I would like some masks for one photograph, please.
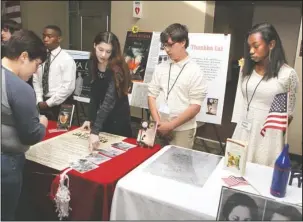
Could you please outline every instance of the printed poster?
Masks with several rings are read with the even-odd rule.
[[[81,102],[89,103],[90,99],[89,97],[91,88],[90,83],[91,80],[89,76],[88,67],[88,62],[90,54],[90,53],[86,51],[66,50],[73,58],[76,64],[76,78],[75,89],[73,95],[74,100]]]
[[[230,35],[201,33],[189,33],[189,44],[187,51],[192,59],[199,65],[203,74],[208,87],[208,93],[202,105],[200,113],[196,117],[197,121],[217,124],[221,124],[222,118],[226,84],[228,64],[230,45]],[[160,37],[160,32],[153,32],[145,74],[144,83],[148,83],[151,81],[155,66],[161,63],[170,62],[169,58],[165,51],[161,46]],[[143,89],[140,92],[136,92],[136,95],[141,95],[142,99],[147,99],[147,89],[144,93]],[[157,99],[157,104],[160,104],[164,98],[161,93]]]
[[[126,37],[125,45],[124,48],[123,55],[130,71],[131,77],[133,82],[136,81],[143,82],[146,69],[146,66],[148,59],[152,36],[153,32],[142,32],[134,33],[130,31],[128,31]],[[131,94],[132,86],[131,88],[130,92]]]

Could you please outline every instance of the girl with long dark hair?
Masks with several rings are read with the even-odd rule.
[[[288,123],[291,123],[293,113],[295,105],[295,96],[299,82],[298,77],[294,69],[290,67],[287,63],[281,40],[275,28],[271,24],[265,23],[255,25],[248,33],[245,40],[244,53],[244,66],[240,73],[232,121],[238,123],[232,138],[248,142],[248,152],[247,161],[270,166],[273,166],[276,159],[282,150],[284,143],[284,136],[282,130],[267,128],[264,136],[261,135],[261,130],[271,107],[274,98],[277,94],[289,92],[288,109],[289,120]]]
[[[90,57],[89,66],[89,73],[92,78],[89,111],[89,120],[84,122],[82,128],[90,130],[89,144],[89,148],[91,151],[99,147],[99,132],[106,132],[127,137],[131,137],[132,135],[130,123],[130,108],[128,98],[128,91],[130,83],[130,76],[128,68],[122,55],[119,41],[116,35],[110,32],[101,32],[96,35]]]

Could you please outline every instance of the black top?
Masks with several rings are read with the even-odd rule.
[[[104,72],[98,71],[98,76],[96,80],[92,81],[91,86],[90,98],[89,113],[89,120],[91,123],[91,133],[99,135],[99,132],[106,132],[127,137],[131,137],[132,135],[130,123],[130,108],[128,98],[128,96],[126,95],[119,98],[116,90],[115,83],[113,77],[113,71],[109,69]]]

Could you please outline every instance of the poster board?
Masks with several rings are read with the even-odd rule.
[[[199,65],[207,83],[208,89],[208,93],[206,99],[203,101],[200,113],[196,116],[196,120],[198,121],[216,124],[221,124],[223,112],[227,74],[230,45],[230,35],[205,33],[189,33],[189,45],[187,50],[191,58]],[[169,62],[169,58],[163,48],[161,48],[160,36],[160,32],[153,32],[150,41],[150,47],[143,80],[144,83],[150,83],[156,65],[165,62]],[[131,92],[141,96],[140,100],[137,96],[132,98],[130,103],[140,108],[145,108],[145,105],[132,103],[132,99],[135,98],[140,101],[147,100],[147,91],[142,87],[137,87],[137,90],[142,90],[139,92]],[[158,102],[163,99],[163,95],[160,95],[157,99]],[[127,37],[126,42],[129,42],[135,39]]]
[[[133,85],[134,82],[143,82],[143,81],[145,77],[147,61],[148,61],[149,53],[151,45],[151,41],[153,34],[152,32],[143,32],[133,33],[132,31],[128,31],[126,35],[126,39],[123,54],[125,61],[128,66],[132,81],[132,85],[130,88],[129,93],[132,93]]]
[[[88,62],[90,54],[91,53],[86,51],[68,50],[64,50],[70,55],[71,55],[74,60],[76,64],[76,78],[75,89],[73,93],[73,99],[80,102],[89,103],[90,99],[89,97],[90,91],[90,79],[88,71]]]

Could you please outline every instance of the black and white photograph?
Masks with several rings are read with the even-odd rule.
[[[89,76],[88,67],[88,59],[75,59],[75,61],[77,69],[76,76],[76,80],[74,94],[76,96],[85,98],[89,98],[91,87],[91,80]]]
[[[109,160],[110,160],[110,158],[101,154],[97,152],[94,152],[85,157],[87,160],[97,165],[98,165]]]
[[[132,78],[132,80],[138,81],[142,81],[143,83],[149,52],[152,36],[152,32],[142,32],[134,33],[130,31],[127,33],[124,50],[124,57],[127,64],[129,68]]]
[[[158,62],[158,64],[164,63],[169,61],[169,56],[167,55],[159,55]]]
[[[223,186],[221,192],[220,202],[218,207],[217,220],[222,221],[302,221],[302,208],[298,206],[272,200],[266,197],[226,187]]]
[[[119,149],[117,149],[113,147],[110,147],[106,148],[100,148],[96,150],[98,151],[104,155],[106,155],[108,157],[112,158],[121,154],[125,152],[126,151],[123,151]]]
[[[132,144],[124,142],[119,142],[117,143],[113,143],[112,146],[113,147],[127,151],[128,150],[133,148],[137,146],[137,145]]]
[[[275,201],[272,201],[268,200],[266,204],[266,206],[264,216],[264,221],[302,221],[302,208],[298,206],[289,205],[280,203]]]
[[[87,172],[97,168],[98,166],[94,164],[88,160],[83,158],[71,163],[70,166],[73,169],[81,173]]]
[[[251,194],[247,193],[237,190],[225,187],[222,187],[221,195],[218,212],[217,220],[222,221],[258,221],[262,220],[265,204],[266,201],[262,198],[256,195]]]
[[[207,98],[207,110],[206,114],[211,115],[217,115],[218,99],[216,98]]]

